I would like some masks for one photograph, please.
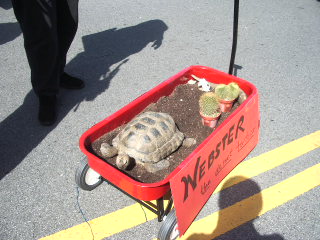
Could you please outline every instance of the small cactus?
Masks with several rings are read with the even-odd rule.
[[[208,117],[217,117],[219,116],[221,112],[220,113],[219,103],[216,96],[213,92],[206,92],[201,95],[199,101],[199,105],[201,114]]]
[[[231,101],[235,99],[239,96],[240,90],[240,88],[237,83],[233,82],[232,82],[227,85],[223,84],[219,84],[215,89],[215,92],[218,97],[219,98],[224,100]]]

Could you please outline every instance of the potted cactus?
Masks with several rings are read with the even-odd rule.
[[[200,114],[202,118],[202,123],[204,126],[208,126],[212,128],[214,128],[216,125],[221,114],[221,111],[219,106],[219,102],[214,92],[206,92],[201,95],[199,101]]]
[[[237,83],[233,82],[232,82],[227,85],[223,84],[221,84],[217,85],[215,89],[215,93],[218,98],[220,106],[221,111],[224,112],[230,112],[231,109],[235,100],[236,99],[237,99],[240,93],[240,88]]]

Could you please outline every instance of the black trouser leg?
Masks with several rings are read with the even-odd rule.
[[[31,71],[31,80],[34,91],[38,95],[54,95],[58,93],[59,87],[59,79],[65,64],[66,54],[70,46],[76,32],[77,26],[77,22],[78,0],[12,0],[14,11],[17,19],[20,24],[24,38],[24,43],[27,56]]]
[[[66,63],[66,56],[72,42],[76,33],[78,25],[78,0],[64,0],[66,1],[57,0],[57,28],[58,34],[59,50],[60,70],[60,74],[62,74]]]

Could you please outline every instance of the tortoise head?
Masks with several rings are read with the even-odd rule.
[[[128,167],[130,163],[130,159],[128,155],[124,154],[119,154],[116,159],[116,164],[119,169],[123,169],[123,170],[127,168]]]

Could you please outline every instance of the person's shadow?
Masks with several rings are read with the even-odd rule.
[[[0,3],[0,7],[6,10],[8,10],[12,8],[12,4],[11,0],[1,0]]]
[[[40,126],[37,120],[37,115],[38,101],[32,90],[26,96],[22,105],[0,123],[0,134],[1,138],[0,143],[0,154],[1,158],[0,169],[0,179],[13,170],[59,123],[68,113],[72,109],[84,100],[91,101],[107,89],[112,79],[120,70],[121,66],[127,62],[129,56],[140,51],[150,43],[152,43],[155,50],[160,47],[163,39],[164,33],[168,28],[164,22],[160,20],[151,20],[137,25],[120,29],[112,29],[85,36],[82,38],[85,51],[80,53],[68,63],[67,68],[75,75],[79,75],[86,82],[86,86],[83,90],[75,92],[67,96],[65,91],[61,91],[60,98],[63,103],[59,103],[59,109],[57,122],[53,126],[47,127]],[[112,65],[113,71],[109,70]],[[41,154],[50,154],[48,153],[38,153]]]
[[[13,40],[18,37],[21,33],[20,27],[18,23],[19,22],[10,22],[6,23],[0,23],[0,45],[2,45]]]
[[[263,201],[261,194],[261,190],[258,184],[253,181],[242,176],[237,176],[225,182],[224,186],[229,186],[235,181],[240,183],[230,188],[221,191],[219,197],[219,209],[220,207],[218,222],[212,224],[216,226],[211,234],[194,234],[189,237],[188,240],[231,240],[235,239],[244,240],[285,240],[280,234],[260,235],[255,228],[254,223],[253,225],[254,220],[251,220],[239,226],[237,222],[245,221],[242,219],[250,219],[258,217],[262,207]],[[252,196],[250,203],[246,202],[242,206],[236,205],[238,202],[249,197]],[[234,226],[234,229],[229,231],[227,230],[229,225]]]
[[[18,22],[9,22],[7,23],[0,23],[0,45],[1,45],[13,40],[18,37],[21,33],[21,31]],[[0,0],[0,7],[6,10],[8,10],[12,8],[12,4],[10,0]]]

